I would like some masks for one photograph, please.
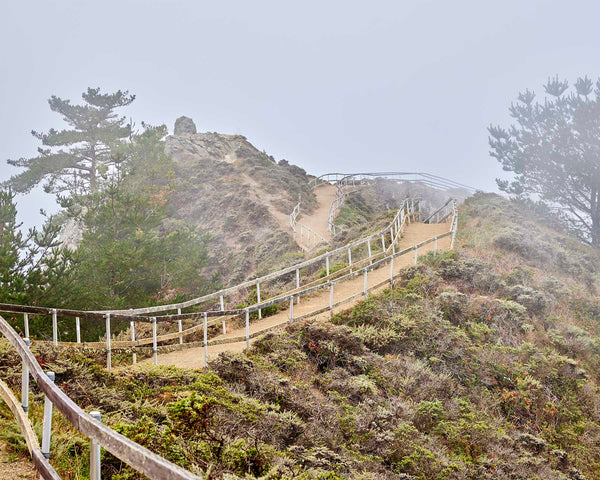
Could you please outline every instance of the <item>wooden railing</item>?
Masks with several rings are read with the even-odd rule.
[[[396,247],[405,227],[420,216],[418,201],[407,199],[387,226],[380,231],[311,259],[239,285],[191,300],[174,304],[126,310],[98,311],[94,312],[20,305],[0,304],[0,312],[23,313],[25,324],[25,336],[29,337],[28,315],[49,315],[52,319],[52,342],[56,345],[80,345],[80,320],[103,320],[106,325],[106,342],[89,342],[82,345],[106,349],[107,355],[107,369],[111,368],[111,348],[151,346],[156,364],[158,351],[158,342],[179,338],[182,345],[185,335],[203,330],[204,362],[206,366],[208,346],[212,344],[245,341],[248,348],[251,337],[264,333],[265,329],[250,335],[250,313],[257,312],[260,319],[262,310],[274,305],[290,303],[289,321],[293,322],[328,311],[332,313],[334,309],[386,284],[394,285],[394,259],[412,253],[416,264],[420,248],[432,243],[436,252],[438,240],[450,236],[453,247],[458,223],[458,216],[455,201],[448,202],[435,213],[437,221],[444,221],[451,215],[449,231],[397,252]],[[26,344],[4,319],[0,316],[0,332],[8,339],[22,359],[23,365],[22,400],[21,406],[6,385],[0,384],[0,395],[10,407],[25,437],[35,465],[45,480],[59,478],[48,462],[52,412],[53,407],[60,411],[76,429],[88,437],[91,443],[90,471],[99,478],[99,447],[104,448],[133,468],[153,479],[195,479],[199,477],[173,464],[114,431],[80,408],[57,387],[36,361]],[[26,415],[29,398],[28,389],[30,375],[34,378],[39,388],[45,395],[44,433],[41,448],[37,444]],[[245,336],[208,340],[206,329],[222,320],[225,333],[225,318],[242,317],[245,321]],[[299,317],[294,317],[293,306],[303,297],[327,288],[330,293],[329,305]],[[260,283],[281,278],[295,273],[296,287],[266,300],[260,298]],[[258,302],[245,308],[225,309],[224,297],[252,287],[257,289]],[[336,284],[357,276],[364,275],[364,290],[335,303],[333,293]],[[77,342],[59,342],[57,320],[59,316],[76,319]],[[132,341],[113,341],[111,337],[111,320],[130,321]],[[391,264],[389,279],[367,288],[369,273],[387,263]],[[211,301],[219,298],[220,309],[182,314],[182,309]],[[152,324],[152,339],[135,339],[135,325],[138,321]],[[323,278],[310,279],[302,285],[300,271],[304,269],[316,269],[320,264],[325,269]],[[162,322],[178,323],[179,331],[158,336],[156,325]],[[342,254],[348,265],[333,273],[331,262]],[[183,319],[201,319],[201,323],[184,331],[181,324]],[[150,318],[141,315],[177,310],[177,314],[154,316]],[[352,253],[366,247],[367,255],[357,259]],[[373,253],[373,242],[381,242],[381,252]]]

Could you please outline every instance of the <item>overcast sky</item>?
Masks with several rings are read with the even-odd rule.
[[[199,130],[243,134],[260,150],[299,165],[314,175],[334,171],[422,171],[445,176],[484,190],[495,190],[494,178],[503,173],[488,153],[486,126],[509,123],[508,108],[519,92],[530,87],[541,94],[544,80],[557,74],[572,81],[579,76],[599,77],[600,5],[596,2],[522,1],[316,1],[288,2],[244,1],[78,0],[0,1],[0,180],[16,172],[3,160],[33,155],[38,144],[29,131],[62,127],[61,118],[50,111],[46,100],[53,94],[79,102],[85,88],[100,86],[106,93],[125,88],[138,98],[123,112],[139,123],[167,124],[171,132],[175,118],[184,114],[193,118]],[[41,206],[51,209],[51,199],[38,192],[19,199],[22,218],[29,224],[42,221],[34,214]]]

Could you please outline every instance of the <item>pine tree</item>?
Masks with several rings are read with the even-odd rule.
[[[568,82],[554,78],[549,80],[544,88],[548,97],[542,102],[535,101],[535,94],[528,90],[518,96],[518,101],[511,105],[510,112],[516,123],[507,129],[496,126],[489,126],[491,153],[501,164],[504,170],[512,172],[516,175],[512,181],[497,180],[500,189],[518,198],[538,201],[557,210],[570,229],[585,242],[600,248],[600,79],[595,84],[586,77],[577,79],[570,94]]]
[[[98,192],[101,178],[110,176],[115,165],[119,162],[119,158],[111,154],[112,150],[131,134],[131,124],[126,122],[126,118],[117,116],[115,109],[129,105],[136,97],[120,90],[111,94],[101,94],[99,88],[89,88],[82,95],[84,103],[80,105],[73,105],[70,101],[53,96],[49,100],[50,109],[61,115],[70,128],[62,130],[51,129],[46,133],[31,132],[43,145],[38,148],[38,156],[6,161],[11,165],[27,169],[11,178],[5,183],[18,193],[25,193],[43,181],[45,191],[62,196],[74,196]]]

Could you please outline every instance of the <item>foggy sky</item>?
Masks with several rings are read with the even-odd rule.
[[[488,153],[486,128],[490,123],[509,124],[508,107],[520,91],[530,87],[541,95],[543,81],[556,74],[571,81],[586,74],[595,79],[600,75],[598,19],[600,8],[595,2],[521,1],[411,1],[335,2],[227,1],[213,2],[161,0],[62,0],[16,1],[0,0],[0,180],[18,171],[7,166],[4,159],[34,155],[38,144],[29,131],[64,127],[59,116],[48,109],[47,100],[53,94],[79,103],[84,89],[99,86],[105,93],[126,88],[138,98],[123,112],[137,123],[167,124],[171,132],[177,116],[192,116],[199,130],[243,134],[260,150],[299,165],[314,175],[334,171],[422,171],[445,176],[484,190],[496,190],[494,178],[503,173]],[[49,207],[52,198],[39,192],[18,199],[22,218],[28,224],[39,223],[38,208]]]

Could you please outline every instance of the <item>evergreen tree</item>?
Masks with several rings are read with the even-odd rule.
[[[569,83],[555,78],[548,81],[544,88],[548,96],[543,103],[535,101],[535,94],[529,90],[519,94],[517,103],[510,106],[510,113],[517,123],[507,129],[496,126],[489,126],[491,153],[501,164],[504,170],[514,172],[516,176],[512,181],[497,180],[500,189],[518,198],[535,200],[557,209],[569,228],[586,243],[600,248],[600,79],[595,84],[587,77],[576,80],[573,91],[569,92]]]
[[[17,193],[24,193],[43,181],[46,192],[71,196],[98,192],[101,177],[110,176],[112,168],[120,159],[112,155],[112,150],[131,134],[131,126],[124,117],[118,117],[114,109],[129,105],[136,97],[120,90],[111,94],[101,94],[99,88],[89,88],[81,95],[84,101],[83,105],[73,105],[70,101],[53,96],[48,100],[51,110],[61,115],[70,128],[62,130],[51,129],[46,133],[31,132],[34,136],[42,142],[42,147],[38,147],[38,156],[6,161],[11,165],[25,168],[26,170],[10,178],[6,183]]]
[[[22,303],[26,286],[26,276],[25,272],[28,262],[28,258],[21,255],[21,253],[27,246],[28,242],[20,230],[21,224],[18,224],[16,220],[17,210],[14,201],[14,195],[11,191],[5,190],[0,190],[0,302],[5,303]]]

